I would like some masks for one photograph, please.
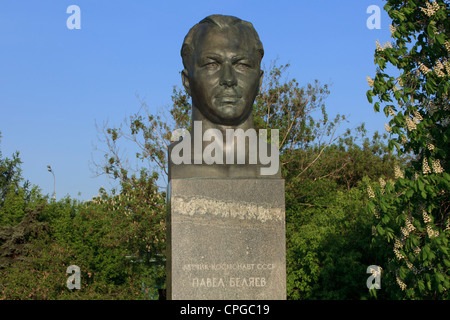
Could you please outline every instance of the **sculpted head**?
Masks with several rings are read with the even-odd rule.
[[[244,122],[252,113],[253,104],[262,82],[263,74],[260,66],[264,52],[261,41],[252,24],[232,16],[212,15],[207,17],[194,26],[185,37],[181,51],[184,68],[182,75],[183,84],[191,97],[193,106],[198,109],[203,116],[213,123],[233,126]]]

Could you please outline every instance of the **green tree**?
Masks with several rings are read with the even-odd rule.
[[[394,164],[400,160],[388,153],[388,147],[376,132],[373,139],[364,138],[364,130],[357,135],[339,139],[337,143],[329,146],[317,164],[305,172],[305,178],[301,180],[286,180],[290,189],[286,194],[287,271],[288,299],[365,299],[371,297],[364,285],[367,278],[366,268],[377,261],[376,250],[370,246],[372,233],[372,214],[367,212],[366,207],[368,203],[363,182],[368,179],[376,179],[380,176],[390,179],[394,178]],[[333,165],[340,162],[345,164],[344,169],[338,170]],[[362,138],[362,144],[356,144],[357,138]]]
[[[99,196],[87,202],[74,201],[68,197],[48,203],[45,207],[27,214],[17,226],[0,229],[0,299],[141,299],[158,298],[159,294],[158,290],[163,288],[164,282],[161,259],[161,253],[164,242],[164,220],[160,209],[154,209],[162,203],[160,194],[156,193],[152,187],[153,177],[142,176],[141,179],[132,179],[121,194],[109,194],[101,189]],[[67,276],[66,271],[69,265],[77,265],[81,271],[81,289],[70,291],[66,285]],[[146,184],[137,189],[135,184]]]
[[[158,298],[165,284],[165,241],[166,237],[165,220],[165,192],[159,192],[156,184],[158,177],[156,173],[150,176],[146,170],[142,168],[139,177],[132,175],[127,182],[121,182],[121,190],[119,194],[109,194],[104,190],[88,204],[93,212],[99,210],[110,217],[108,232],[100,241],[109,247],[123,247],[124,253],[127,260],[135,269],[135,276],[141,280],[146,296],[153,299]]]
[[[400,299],[448,299],[450,284],[448,271],[450,264],[448,240],[450,230],[449,223],[449,198],[450,182],[448,154],[450,137],[449,132],[450,42],[450,2],[441,0],[433,1],[407,1],[387,0],[384,8],[392,19],[391,32],[393,41],[381,46],[378,41],[375,56],[377,69],[374,79],[368,78],[371,88],[367,93],[368,100],[373,103],[375,111],[379,112],[381,107],[389,120],[386,128],[390,135],[389,146],[391,150],[395,149],[401,154],[413,154],[411,165],[403,171],[396,167],[396,179],[391,181],[380,180],[367,186],[371,201],[367,207],[375,216],[375,231],[374,246],[378,247],[384,270],[383,277],[386,297]],[[379,99],[375,103],[373,97]]]
[[[21,173],[20,164],[22,163],[19,157],[19,153],[17,152],[14,153],[12,159],[4,158],[2,157],[1,148],[0,151],[0,209],[2,206],[7,194],[10,192],[11,188],[18,188],[21,180]],[[0,140],[1,138],[1,131],[0,133]]]
[[[28,188],[29,184],[20,185],[23,180],[20,168],[21,162],[17,152],[12,160],[0,158],[1,170],[2,199],[0,210],[0,280],[0,299],[129,299],[158,298],[159,292],[164,287],[163,252],[165,245],[165,227],[164,194],[159,192],[156,186],[157,175],[148,175],[146,170],[141,170],[139,177],[133,175],[121,183],[121,191],[117,195],[114,190],[111,194],[100,188],[99,196],[87,202],[82,202],[66,197],[57,201],[48,201],[49,197],[41,195],[38,187]],[[66,270],[69,265],[77,265],[81,268],[82,289],[71,292],[66,286],[67,275]]]
[[[43,198],[38,187],[30,184],[28,180],[24,181],[21,166],[22,162],[19,156],[19,152],[15,152],[11,159],[2,157],[1,148],[0,151],[0,226],[13,226],[19,223],[26,214],[27,208],[32,209],[42,203]],[[1,131],[0,133],[0,140],[1,138]]]

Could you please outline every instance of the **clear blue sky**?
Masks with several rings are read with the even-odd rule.
[[[170,105],[173,85],[181,86],[180,75],[182,64],[179,52],[184,37],[191,26],[210,14],[230,14],[252,22],[259,34],[265,49],[264,63],[268,65],[278,57],[280,63],[291,63],[289,74],[304,85],[317,79],[323,83],[332,83],[330,96],[325,103],[330,116],[337,113],[345,114],[351,122],[345,127],[354,127],[365,121],[369,132],[384,131],[385,116],[374,112],[366,97],[368,86],[365,78],[375,74],[373,59],[376,39],[383,43],[390,39],[389,18],[383,10],[384,0],[318,0],[314,1],[292,0],[165,1],[121,0],[114,1],[100,0],[42,0],[38,1],[4,0],[0,7],[0,128],[2,135],[0,148],[4,157],[10,157],[15,150],[20,152],[24,177],[40,187],[44,194],[53,194],[53,177],[46,169],[47,164],[51,165],[56,175],[56,194],[58,200],[66,194],[84,201],[96,195],[101,185],[108,189],[111,185],[106,176],[94,178],[90,166],[92,155],[98,157],[93,148],[98,142],[96,124],[108,120],[111,125],[119,125],[128,116],[139,110],[136,94],[142,97],[151,108],[159,109]],[[68,5],[77,4],[81,10],[81,30],[69,30],[66,25]],[[381,29],[367,29],[366,22],[370,15],[366,11],[369,5],[378,5],[381,10]]]

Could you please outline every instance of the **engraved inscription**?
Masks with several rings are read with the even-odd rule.
[[[225,283],[223,279],[224,278],[193,278],[192,283],[192,287],[198,288],[196,287],[209,287],[207,288],[214,287],[225,287]]]
[[[190,274],[191,277],[187,276],[190,280],[191,287],[196,288],[215,288],[234,287],[238,288],[245,287],[266,287],[268,279],[264,274],[276,268],[276,264],[272,263],[211,263],[209,264],[203,263],[197,264],[186,264],[182,266],[182,270]],[[258,274],[241,274],[245,271]],[[240,273],[235,275],[234,275],[233,271]]]
[[[266,279],[263,277],[251,277],[249,278],[230,278],[229,285],[230,283],[230,287],[264,287],[266,284]]]
[[[193,278],[192,281],[191,286],[195,288],[201,288],[199,287],[209,288],[226,287],[224,286],[235,287],[265,287],[267,282],[266,283],[266,278],[262,277],[251,277],[245,278],[231,277],[228,279],[221,278],[217,278],[213,277],[214,278]]]

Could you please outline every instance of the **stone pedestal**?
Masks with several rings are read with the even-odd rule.
[[[169,184],[168,193],[169,201],[167,223],[168,232],[167,243],[167,298],[177,300],[191,300],[286,299],[285,230],[284,179],[214,179],[172,179]]]

